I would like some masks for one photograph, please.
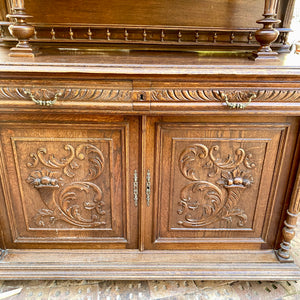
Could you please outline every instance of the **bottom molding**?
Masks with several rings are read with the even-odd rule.
[[[114,280],[118,279],[135,280],[178,280],[182,279],[199,280],[294,280],[300,279],[300,269],[295,263],[280,263],[277,259],[274,251],[167,251],[150,251],[140,252],[136,250],[114,250],[110,251],[104,250],[38,250],[8,250],[0,263],[0,275],[2,280],[21,279],[25,280],[40,279],[99,279]]]

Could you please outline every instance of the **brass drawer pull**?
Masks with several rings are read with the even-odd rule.
[[[251,93],[249,98],[248,102],[233,102],[229,102],[228,97],[225,93],[221,92],[220,94],[223,99],[224,99],[227,106],[234,109],[243,109],[247,107],[251,102],[252,100],[256,98],[256,95],[253,93]]]
[[[25,89],[24,94],[29,96],[33,102],[39,105],[44,106],[51,106],[57,101],[58,97],[62,96],[62,93],[60,92],[56,93],[54,96],[53,100],[40,100],[36,99],[30,90],[26,90]]]

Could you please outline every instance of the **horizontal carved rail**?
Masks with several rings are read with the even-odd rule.
[[[79,102],[155,102],[220,102],[224,103],[224,93],[229,101],[240,103],[248,102],[250,97],[252,97],[252,102],[300,102],[300,90],[263,90],[251,89],[243,90],[221,89],[217,90],[213,89],[158,89],[153,90],[147,89],[140,90],[128,89],[108,89],[67,87],[0,87],[0,100],[30,100],[29,92],[37,99],[43,101],[47,101],[53,98],[56,94],[60,94],[58,102],[62,101]]]

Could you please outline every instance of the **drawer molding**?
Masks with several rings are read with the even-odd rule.
[[[258,102],[262,101],[279,102],[300,101],[300,90],[249,90],[234,90],[230,89],[214,90],[188,89],[162,89],[158,90],[152,91],[151,96],[151,101],[198,101],[221,102],[225,102],[223,94],[227,94],[228,101],[233,101],[248,102],[250,97],[255,94],[252,101]]]
[[[61,101],[131,101],[132,90],[110,89],[79,88],[50,87],[39,87],[35,88],[21,87],[0,87],[0,100],[31,100],[31,98],[28,94],[29,91],[36,99],[43,101],[47,101],[53,99],[58,93],[60,96],[58,100]]]
[[[145,101],[156,102],[168,102],[172,101],[181,102],[225,102],[224,97],[225,93],[229,102],[248,102],[250,97],[252,97],[252,102],[300,102],[300,90],[264,89],[242,89],[238,90],[228,89],[222,89],[218,90],[214,89],[144,89],[107,89],[67,87],[15,87],[0,87],[0,100],[31,100],[30,93],[36,99],[43,101],[49,101],[59,94],[60,95],[58,101],[90,101],[109,102],[113,101],[118,102],[141,102]]]

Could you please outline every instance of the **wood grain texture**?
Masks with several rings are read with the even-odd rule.
[[[41,125],[36,129],[32,129],[33,124],[23,124],[23,130],[18,126],[1,124],[1,132],[4,164],[1,168],[9,170],[4,176],[8,186],[18,186],[17,190],[13,189],[8,190],[6,199],[9,210],[10,227],[15,229],[11,241],[6,236],[9,247],[22,247],[26,244],[40,243],[44,247],[62,247],[63,244],[76,247],[82,247],[85,243],[99,247],[123,247],[127,244],[135,244],[137,240],[130,240],[131,236],[130,232],[135,221],[130,219],[126,212],[132,207],[130,190],[125,180],[129,175],[129,156],[127,145],[129,141],[129,123],[115,123],[111,122],[96,126],[80,126],[72,124],[56,125]]]
[[[272,183],[265,180],[274,176],[265,174],[271,170],[275,171],[276,154],[281,147],[279,143],[285,143],[285,133],[288,125],[278,124],[273,127],[267,124],[252,123],[248,124],[222,123],[222,119],[218,119],[219,123],[211,124],[204,121],[197,123],[188,122],[182,118],[172,121],[169,117],[168,122],[156,123],[156,161],[152,163],[156,166],[155,173],[158,178],[155,197],[157,214],[153,211],[153,234],[154,238],[152,247],[166,249],[179,247],[178,249],[188,248],[223,247],[227,248],[234,247],[233,240],[237,243],[247,243],[247,247],[260,247],[259,243],[267,243],[261,235],[262,229],[270,221],[258,215],[266,210],[267,205],[272,205],[274,199],[268,199]],[[267,126],[269,133],[264,132]],[[258,187],[265,187],[261,191]],[[282,164],[277,160],[278,166]]]
[[[56,278],[139,279],[143,278],[178,279],[190,278],[199,279],[299,279],[299,269],[291,262],[283,264],[276,258],[275,251],[279,246],[286,208],[293,202],[292,189],[296,182],[295,170],[299,163],[298,139],[300,122],[299,82],[300,64],[290,56],[285,56],[275,65],[256,65],[244,56],[169,52],[155,53],[108,51],[76,54],[50,50],[33,61],[6,57],[5,50],[0,50],[0,112],[0,206],[1,246],[4,250],[0,266],[0,273],[3,278]],[[45,101],[51,100],[59,93],[56,103],[49,107],[35,105],[27,90],[37,99]],[[244,109],[231,109],[226,104],[225,98],[232,103],[247,103],[254,93],[251,103]]]
[[[146,278],[150,279],[173,280],[179,279],[218,280],[237,280],[241,279],[254,280],[269,280],[273,279],[282,280],[298,279],[300,275],[299,268],[294,264],[279,264],[273,251],[235,251],[231,253],[222,251],[208,252],[203,251],[196,253],[192,251],[151,251],[139,252],[135,250],[126,250],[126,252],[114,251],[107,252],[99,251],[79,250],[71,252],[67,250],[13,250],[7,251],[4,259],[0,265],[0,273],[3,279],[18,279],[37,279],[41,278],[50,279],[97,279],[101,278],[108,280],[112,279],[139,280]]]

